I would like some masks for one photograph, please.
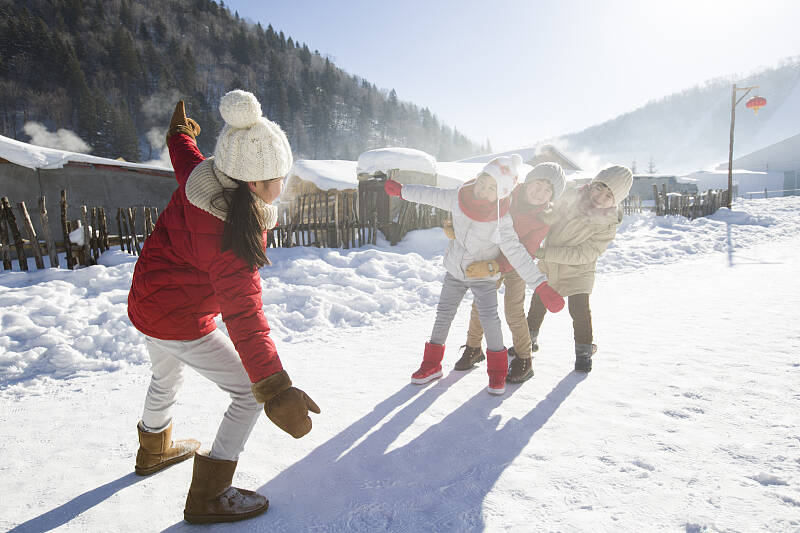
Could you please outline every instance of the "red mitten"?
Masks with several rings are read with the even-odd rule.
[[[564,298],[550,286],[547,282],[544,282],[536,287],[534,291],[540,298],[547,310],[554,313],[561,311],[565,306]]]
[[[384,188],[386,192],[389,196],[401,197],[402,184],[394,180],[390,179],[385,182]]]

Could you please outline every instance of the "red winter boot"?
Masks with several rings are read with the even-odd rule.
[[[555,313],[563,309],[565,304],[563,297],[550,286],[547,282],[543,282],[535,288],[534,292],[538,294],[543,304],[548,311]]]
[[[429,382],[442,376],[442,370],[441,363],[444,353],[445,345],[426,343],[424,352],[423,361],[420,367],[411,377],[411,382],[417,384],[424,384]]]
[[[508,358],[506,349],[499,351],[492,351],[487,349],[486,353],[487,357],[487,372],[489,376],[489,384],[487,391],[492,394],[500,395],[505,392],[505,383],[508,370]]]

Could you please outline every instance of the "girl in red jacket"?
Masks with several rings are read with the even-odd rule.
[[[226,123],[215,145],[214,156],[207,159],[198,150],[195,139],[201,128],[186,115],[183,101],[177,104],[166,137],[178,186],[147,240],[136,264],[128,300],[128,313],[133,325],[143,333],[152,364],[152,377],[138,429],[140,446],[136,460],[136,473],[145,476],[194,455],[193,475],[183,514],[192,523],[231,521],[252,517],[266,510],[269,502],[260,494],[230,486],[238,459],[262,408],[274,423],[297,439],[312,429],[308,411],[320,412],[316,404],[302,391],[294,387],[279,359],[262,306],[259,268],[270,263],[265,253],[266,232],[277,224],[277,208],[271,205],[281,192],[283,180],[293,162],[290,146],[280,127],[262,116],[260,102],[250,93],[238,90],[227,93],[221,100],[219,109]],[[195,440],[171,441],[171,408],[181,386],[183,366],[189,366],[218,385],[231,399],[209,453],[195,453],[201,444]],[[214,318],[221,313],[230,337],[216,329]]]
[[[510,212],[514,227],[520,241],[532,257],[538,250],[550,227],[541,217],[548,212],[552,204],[564,191],[566,183],[564,172],[559,164],[551,162],[537,164],[527,175],[524,183],[517,185],[513,191]],[[509,348],[508,355],[513,357],[506,380],[512,383],[520,383],[533,376],[531,353],[531,341],[525,309],[526,283],[516,272],[502,253],[496,260],[476,262],[467,268],[467,277],[484,277],[498,271],[503,274],[499,283],[505,284],[504,307],[506,321],[512,334],[513,348]],[[468,370],[485,358],[481,345],[484,332],[476,308],[473,304],[464,354],[455,364],[455,370]]]

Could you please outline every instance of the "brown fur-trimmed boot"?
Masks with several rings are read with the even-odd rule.
[[[211,458],[203,453],[196,453],[194,461],[193,475],[184,512],[184,518],[187,522],[196,524],[205,523],[231,522],[250,518],[262,513],[268,509],[269,502],[266,498],[255,492],[230,486],[238,462]]]
[[[144,476],[152,474],[164,468],[192,457],[201,444],[195,439],[188,439],[176,441],[171,441],[172,423],[170,422],[169,426],[161,432],[155,433],[147,432],[142,429],[141,423],[137,425],[138,434],[140,446],[136,456],[135,473]]]

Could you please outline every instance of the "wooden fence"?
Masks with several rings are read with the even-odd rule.
[[[728,192],[726,189],[708,190],[702,193],[692,194],[666,193],[666,185],[662,186],[661,192],[655,184],[653,190],[655,202],[654,203],[655,215],[665,215],[669,214],[680,215],[690,219],[711,215],[721,207],[727,205]]]
[[[311,246],[349,249],[377,243],[379,230],[394,245],[409,231],[441,226],[449,213],[429,206],[389,198],[384,191],[382,181],[368,180],[361,183],[357,190],[343,191],[328,191],[302,195],[290,202],[279,204],[278,225],[267,233],[267,247]],[[115,216],[116,235],[104,208],[80,206],[81,217],[76,220],[67,220],[67,191],[62,189],[60,204],[62,239],[57,242],[51,234],[45,196],[39,199],[39,219],[42,236],[36,233],[24,201],[17,204],[18,217],[9,199],[3,196],[0,214],[0,257],[4,270],[12,270],[12,261],[18,261],[20,270],[28,270],[28,257],[33,256],[37,270],[45,267],[44,256],[49,256],[49,267],[61,268],[59,254],[63,253],[68,269],[95,264],[101,253],[115,246],[128,253],[138,255],[146,238],[152,233],[158,214],[157,208],[139,206],[118,208]],[[83,228],[82,245],[71,242],[69,235],[77,228]],[[390,209],[392,201],[397,203],[394,210]]]
[[[42,236],[36,233],[25,202],[17,203],[18,220],[11,202],[7,197],[0,198],[0,258],[4,270],[12,270],[12,260],[17,260],[20,270],[28,271],[28,257],[33,257],[37,269],[45,268],[44,256],[48,257],[50,267],[61,268],[59,254],[64,253],[65,267],[71,269],[75,267],[96,264],[100,254],[118,244],[121,250],[134,254],[141,253],[141,244],[152,231],[157,214],[157,208],[136,207],[118,208],[116,213],[117,235],[109,234],[107,214],[104,208],[80,206],[81,217],[75,220],[68,220],[67,190],[62,190],[59,204],[61,221],[62,241],[56,241],[51,231],[45,196],[39,198],[38,213]],[[70,234],[78,228],[83,228],[82,245],[71,242]],[[141,213],[141,235],[136,231],[138,213]]]
[[[312,246],[348,249],[376,243],[378,230],[394,245],[409,231],[441,226],[448,212],[428,206],[397,199],[400,207],[392,220],[391,201],[384,191],[382,181],[376,180],[361,181],[357,190],[338,191],[334,190],[306,194],[279,205],[278,226],[268,233],[268,247]]]

